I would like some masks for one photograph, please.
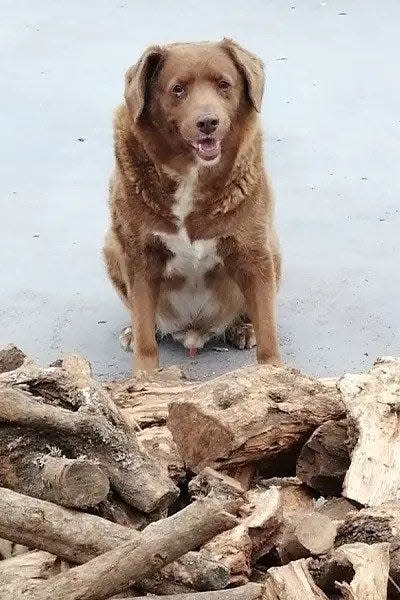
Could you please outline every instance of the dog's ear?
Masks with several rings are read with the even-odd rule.
[[[233,40],[228,38],[224,38],[221,43],[223,48],[228,52],[234,61],[237,67],[244,76],[246,84],[246,92],[251,103],[257,112],[261,112],[261,107],[264,89],[265,80],[264,69],[262,61],[256,56],[243,48]]]
[[[143,54],[137,63],[128,69],[125,78],[125,100],[131,115],[134,122],[137,122],[145,107],[148,96],[148,90],[151,83],[156,74],[159,67],[164,58],[165,50],[159,46],[150,46]]]

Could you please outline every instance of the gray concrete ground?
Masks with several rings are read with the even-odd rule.
[[[124,71],[150,42],[215,39],[225,35],[234,37],[264,58],[268,76],[264,113],[267,161],[276,193],[276,209],[285,260],[285,278],[279,301],[279,329],[285,360],[319,377],[367,367],[378,354],[400,354],[400,280],[398,243],[400,227],[400,123],[399,36],[400,10],[399,0],[326,0],[247,0],[201,0],[114,0],[62,1],[2,0],[0,8],[0,148],[0,344],[14,341],[43,364],[69,351],[86,353],[99,375],[125,375],[132,359],[119,348],[118,335],[128,316],[105,276],[100,251],[108,219],[106,199],[107,179],[112,163],[111,117],[122,95]],[[181,363],[192,376],[203,377],[254,361],[253,352],[204,352],[192,362],[177,345],[162,342],[163,363]]]

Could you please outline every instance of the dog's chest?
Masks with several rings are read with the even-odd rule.
[[[189,215],[193,208],[194,194],[197,178],[197,169],[193,169],[186,178],[180,182],[175,193],[175,201],[172,210],[178,221],[178,230],[176,234],[172,234],[158,233],[159,236],[167,247],[174,255],[167,263],[165,269],[164,276],[171,277],[176,275],[183,276],[190,280],[202,278],[205,274],[220,262],[220,258],[218,257],[216,239],[207,239],[191,241],[188,235],[184,222],[187,215]]]

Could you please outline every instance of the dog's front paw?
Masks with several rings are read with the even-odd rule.
[[[252,323],[239,321],[232,324],[226,331],[225,335],[226,341],[234,347],[241,350],[248,349],[252,348],[256,346],[256,338],[254,330]]]
[[[128,352],[133,350],[133,340],[132,327],[130,326],[126,326],[122,331],[119,337],[120,343],[122,349]]]

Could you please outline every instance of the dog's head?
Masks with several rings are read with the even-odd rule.
[[[231,40],[225,39],[219,43],[172,44],[164,47],[154,46],[147,49],[139,60],[126,74],[125,98],[131,117],[135,123],[145,120],[169,138],[170,146],[203,164],[212,165],[218,162],[225,145],[241,116],[250,112],[260,111],[264,85],[263,67],[260,60]]]

